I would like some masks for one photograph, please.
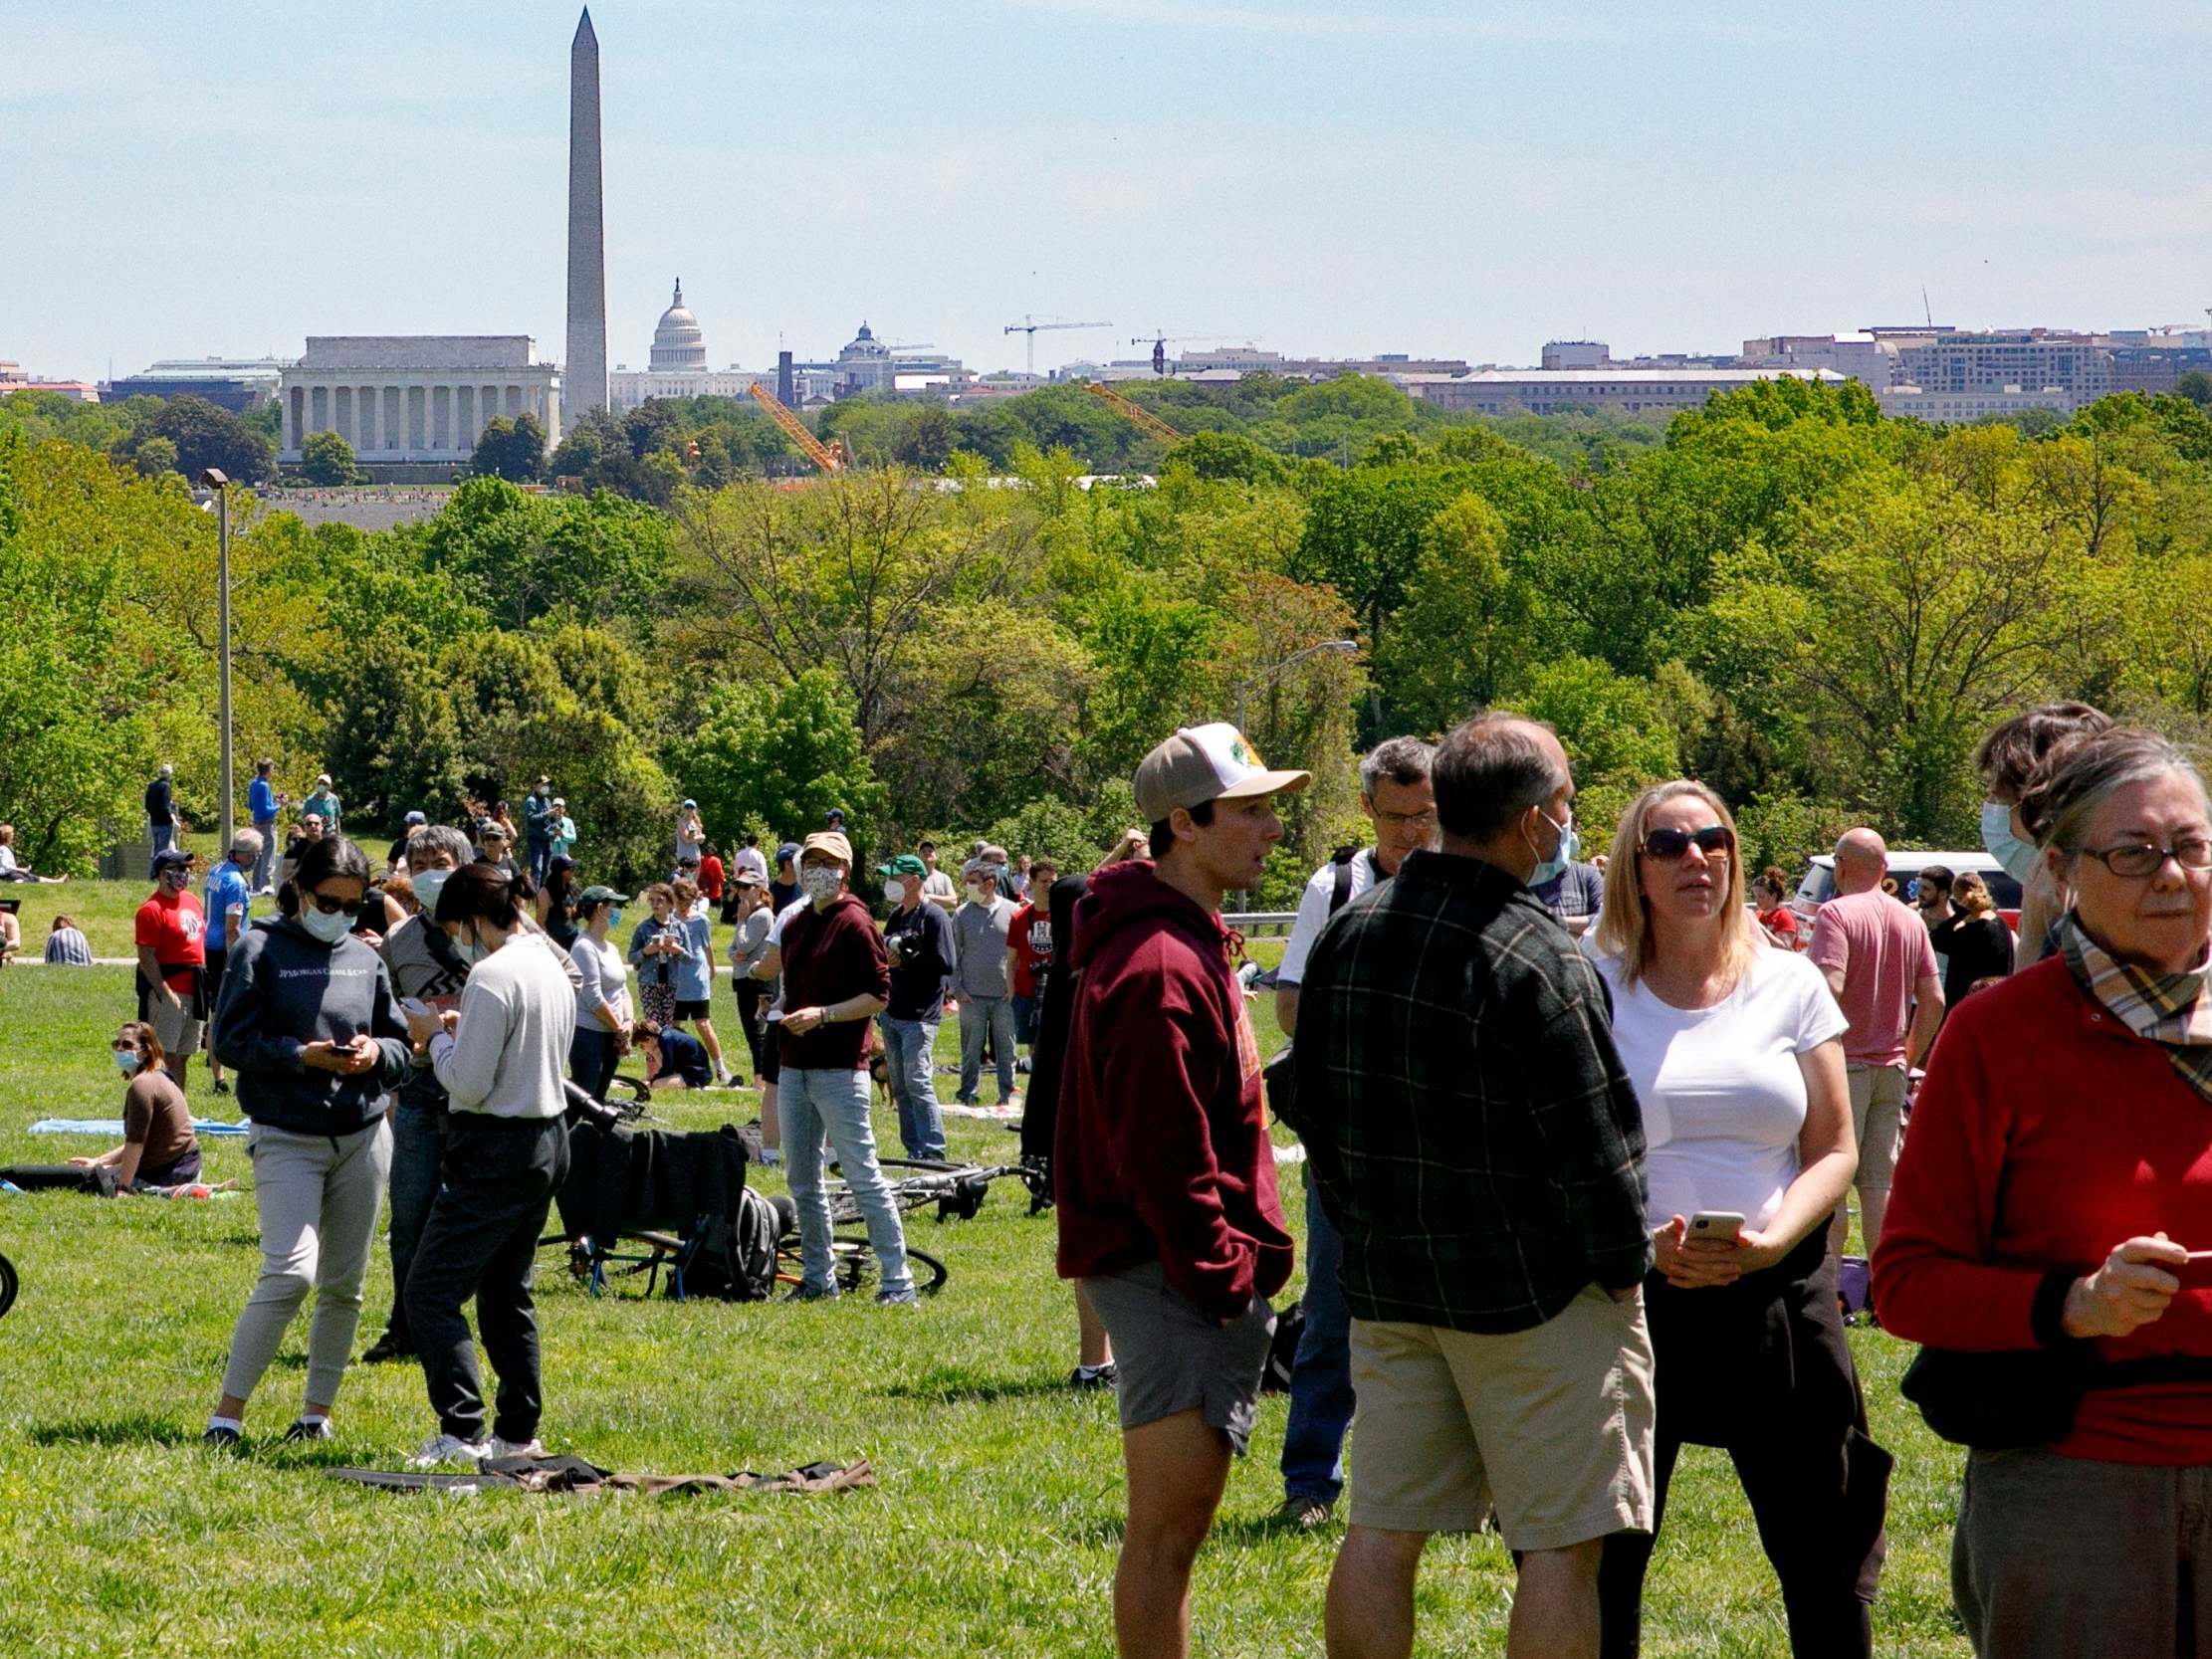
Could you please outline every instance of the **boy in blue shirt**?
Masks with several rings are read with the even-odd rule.
[[[248,922],[252,892],[247,873],[256,869],[268,845],[259,832],[249,829],[236,832],[228,856],[210,868],[203,886],[205,976],[208,1007],[212,1010],[218,1002],[229,949],[234,941],[243,937]],[[214,1091],[220,1095],[231,1092],[213,1052],[211,1036],[207,1046]]]

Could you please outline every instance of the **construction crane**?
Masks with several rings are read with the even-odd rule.
[[[1038,331],[1109,328],[1114,325],[1111,321],[1088,322],[1052,320],[1038,321],[1031,315],[1025,314],[1023,323],[1004,325],[1002,333],[1024,332],[1026,349],[1025,361],[1026,371],[1034,374],[1034,334]]]
[[[1157,330],[1154,334],[1134,337],[1129,342],[1133,344],[1153,344],[1153,365],[1156,375],[1167,375],[1166,346],[1170,343],[1194,343],[1210,341],[1235,340],[1250,345],[1256,337],[1248,334],[1194,334],[1176,335]]]
[[[790,409],[756,380],[749,385],[749,393],[813,464],[825,474],[836,474],[846,465],[847,457],[841,439],[832,445],[824,444]]]
[[[1149,436],[1169,447],[1180,444],[1186,436],[1162,418],[1099,382],[1084,382],[1083,389],[1135,425]]]

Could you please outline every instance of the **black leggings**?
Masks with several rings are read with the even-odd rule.
[[[1672,1468],[1683,1443],[1713,1445],[1727,1450],[1749,1502],[1766,1555],[1778,1574],[1795,1659],[1866,1659],[1872,1652],[1871,1608],[1885,1552],[1884,1517],[1890,1456],[1868,1437],[1865,1409],[1836,1301],[1836,1262],[1826,1251],[1823,1227],[1778,1265],[1727,1287],[1676,1290],[1656,1273],[1646,1280],[1647,1316],[1654,1346],[1657,1402],[1654,1532],[1609,1535],[1600,1567],[1601,1659],[1632,1659],[1639,1654],[1643,1582],[1657,1542]]]

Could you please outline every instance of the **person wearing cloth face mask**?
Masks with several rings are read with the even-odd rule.
[[[440,890],[434,919],[472,968],[457,1012],[405,1011],[408,1030],[447,1093],[449,1108],[442,1180],[405,1286],[408,1322],[415,1336],[439,1429],[414,1460],[418,1466],[479,1463],[488,1456],[541,1452],[536,1436],[543,1409],[540,1355],[532,1289],[537,1242],[569,1163],[562,1071],[576,1028],[576,996],[550,940],[525,929],[513,879],[481,862],[453,874]],[[499,1379],[497,1410],[489,1437],[474,1341],[462,1309],[473,1295],[483,1342]]]
[[[2061,701],[2029,710],[1993,727],[1976,751],[1975,764],[1988,796],[1980,814],[1983,846],[2023,888],[2015,970],[2032,965],[2053,949],[2056,925],[2069,906],[2071,896],[2040,857],[2035,829],[2022,815],[2022,803],[2056,749],[2112,727],[2112,719],[2090,705]]]
[[[977,858],[965,867],[966,900],[952,918],[957,957],[955,985],[960,1001],[961,1067],[958,1102],[976,1106],[987,1036],[995,1054],[999,1105],[1013,1105],[1015,1092],[1016,1032],[1007,976],[1007,938],[1017,907],[998,890],[997,867]]]
[[[238,1447],[246,1404],[311,1287],[316,1293],[303,1411],[286,1439],[331,1439],[330,1414],[359,1321],[362,1283],[390,1165],[391,1136],[382,1098],[410,1072],[409,1048],[384,963],[349,932],[368,892],[368,862],[350,841],[332,835],[306,850],[280,901],[281,919],[251,930],[232,948],[215,1020],[215,1052],[236,1073],[238,1102],[247,1119],[263,1256],[260,1280],[235,1329],[219,1401],[204,1438],[216,1448]]]
[[[897,1102],[901,1137],[908,1158],[943,1159],[947,1147],[934,1078],[933,1049],[943,1012],[945,982],[956,958],[952,921],[942,909],[925,901],[924,886],[928,873],[920,858],[903,854],[878,870],[893,910],[885,928],[885,944],[891,963],[889,1001],[881,1022],[892,1090]]]
[[[139,1018],[153,1024],[167,1056],[167,1068],[180,1088],[186,1087],[188,1059],[199,1047],[208,1008],[205,973],[204,917],[198,900],[189,890],[190,854],[171,846],[154,855],[156,890],[136,911],[134,933],[138,966]]]
[[[865,1065],[867,1021],[887,1006],[890,985],[887,952],[866,906],[845,888],[852,852],[843,834],[823,830],[807,837],[799,866],[808,906],[785,920],[777,947],[786,1010],[779,1024],[780,1072],[778,1103],[788,1157],[786,1172],[800,1227],[803,1277],[795,1295],[808,1301],[837,1295],[831,1272],[831,1216],[822,1185],[822,1152],[826,1137],[864,1219],[882,1277],[877,1302],[889,1305],[915,1302],[899,1214],[878,1165],[869,1111],[869,1080]]]
[[[248,922],[251,899],[249,873],[255,868],[264,848],[260,836],[251,829],[237,832],[227,857],[208,872],[203,888],[204,925],[203,941],[207,1005],[218,1003],[229,944],[242,936]],[[210,1051],[210,1076],[216,1094],[230,1093],[219,1063]]]
[[[73,1157],[68,1161],[75,1167],[113,1167],[118,1191],[138,1183],[163,1187],[195,1182],[201,1173],[201,1155],[185,1098],[163,1068],[158,1037],[150,1025],[132,1020],[121,1025],[111,1045],[112,1059],[127,1083],[123,1106],[124,1142],[98,1157]]]
[[[416,1349],[407,1321],[403,1290],[439,1185],[446,1111],[445,1093],[429,1067],[417,1067],[399,1089],[391,1112],[392,1145],[389,1179],[390,1212],[387,1243],[394,1277],[392,1306],[382,1335],[361,1357],[366,1364],[413,1358]],[[473,857],[468,838],[460,830],[441,825],[421,828],[410,837],[405,850],[418,914],[409,916],[388,902],[379,907],[380,952],[398,995],[442,1011],[458,1007],[469,969],[432,920],[444,883]]]

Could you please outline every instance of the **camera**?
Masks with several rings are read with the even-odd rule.
[[[896,965],[903,967],[911,966],[923,955],[925,941],[917,932],[892,935],[887,941],[888,953]]]

